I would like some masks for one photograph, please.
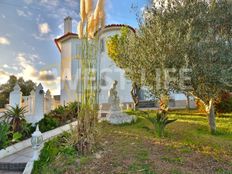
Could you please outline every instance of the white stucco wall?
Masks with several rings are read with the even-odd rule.
[[[74,38],[69,38],[61,42],[61,101],[61,105],[63,105],[73,101],[80,100],[79,95],[80,97],[80,72],[81,64],[80,62],[81,40],[76,37],[72,37]],[[104,103],[108,103],[108,92],[114,80],[118,80],[118,91],[121,102],[133,102],[130,95],[131,85],[131,81],[125,78],[124,72],[120,68],[116,67],[115,63],[111,60],[107,54],[107,50],[106,43],[107,38],[116,34],[120,34],[120,27],[112,28],[112,30],[107,30],[106,32],[102,32],[98,35],[99,37],[99,48],[100,46],[100,42],[102,38],[105,44],[104,46],[105,50],[103,52],[99,49],[98,58],[99,62],[98,63],[100,72],[100,79],[105,77],[106,85],[101,86],[100,94],[99,99],[100,104]]]
[[[76,38],[71,38],[66,40],[61,43],[61,105],[67,104],[70,102],[76,101],[77,99],[77,87],[76,89],[78,81],[75,79],[78,79],[79,74],[78,71],[80,65],[78,57],[79,51],[80,40],[79,40]]]
[[[99,99],[100,104],[104,103],[108,103],[108,92],[111,87],[114,80],[118,80],[118,92],[120,99],[122,103],[128,102],[132,102],[132,99],[130,93],[132,86],[132,82],[125,77],[124,71],[116,66],[115,64],[108,55],[107,51],[107,47],[106,43],[110,36],[112,36],[120,33],[121,28],[119,27],[112,27],[112,29],[107,29],[107,31],[104,31],[99,34],[99,51],[100,71],[100,82],[101,88]],[[103,38],[104,46],[104,51],[101,50],[101,44]],[[102,80],[106,82],[106,84],[105,85],[101,84]]]

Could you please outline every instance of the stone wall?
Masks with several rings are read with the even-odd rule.
[[[26,120],[30,123],[35,123],[39,121],[44,118],[44,114],[48,113],[52,110],[53,100],[51,94],[49,90],[44,95],[43,87],[40,83],[36,88],[35,91],[31,91],[30,96],[22,96],[22,93],[20,88],[18,84],[16,84],[13,91],[10,93],[9,100],[9,105],[14,107],[17,105],[20,107],[25,107],[27,111],[26,116]]]

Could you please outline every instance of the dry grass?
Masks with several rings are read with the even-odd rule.
[[[173,114],[169,116],[178,119],[178,121],[168,126],[166,133],[166,138],[161,139],[157,138],[153,130],[149,130],[145,127],[153,128],[148,121],[141,117],[144,113],[138,112],[137,113],[132,113],[138,115],[138,122],[131,125],[113,126],[106,123],[100,124],[99,143],[97,147],[97,151],[93,155],[86,157],[79,157],[74,154],[69,155],[66,151],[48,162],[40,166],[40,172],[52,174],[53,173],[60,174],[58,173],[72,174],[76,173],[85,174],[130,174],[128,173],[137,174],[232,174],[232,117],[218,118],[218,135],[210,135],[207,126],[207,118],[201,116],[181,115]]]

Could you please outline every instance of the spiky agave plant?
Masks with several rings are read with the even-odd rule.
[[[8,122],[10,122],[12,131],[15,132],[16,132],[21,130],[22,123],[25,119],[25,115],[27,111],[26,108],[27,107],[19,107],[19,105],[14,106],[16,107],[9,106],[11,107],[7,109],[4,113],[5,120]]]
[[[159,137],[163,137],[164,135],[164,131],[166,126],[171,123],[176,121],[176,119],[168,119],[167,112],[163,111],[161,111],[157,113],[156,116],[157,117],[152,117],[150,116],[146,117],[153,125],[157,134]]]

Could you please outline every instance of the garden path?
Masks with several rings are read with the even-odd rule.
[[[4,158],[0,159],[0,163],[26,163],[31,160],[32,156],[33,156],[33,152],[32,147],[28,147],[30,148],[23,149],[23,150],[11,155]],[[0,173],[1,174],[1,171]]]

